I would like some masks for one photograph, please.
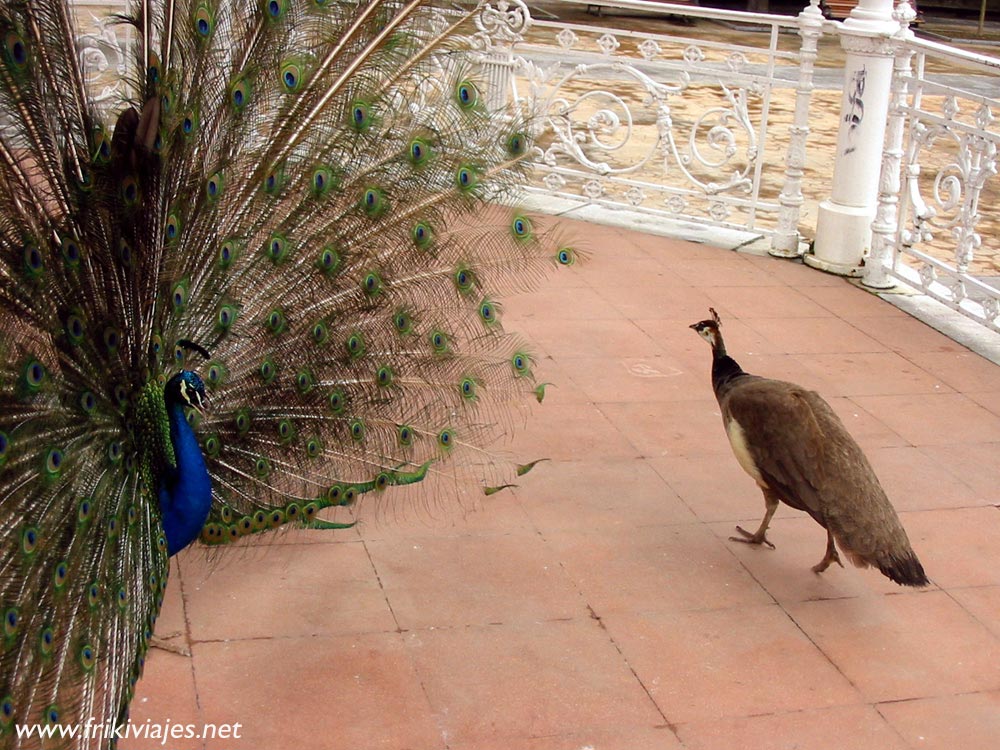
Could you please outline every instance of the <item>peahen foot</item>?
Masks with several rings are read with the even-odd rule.
[[[813,572],[819,574],[826,570],[832,562],[836,562],[840,567],[844,567],[842,562],[839,557],[832,534],[828,530],[828,539],[826,552],[823,558],[819,563],[812,567]]]
[[[728,540],[736,541],[753,545],[765,545],[771,549],[775,549],[775,546],[766,537],[766,530],[762,528],[755,533],[750,533],[738,525],[735,530],[742,536],[730,536]]]

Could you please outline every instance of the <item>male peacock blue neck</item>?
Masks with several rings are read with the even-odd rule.
[[[169,555],[173,555],[196,539],[205,523],[210,509],[212,493],[210,477],[196,436],[186,417],[185,407],[203,408],[205,400],[204,384],[196,372],[182,371],[171,378],[162,391],[174,461],[159,462],[159,470],[153,473]]]

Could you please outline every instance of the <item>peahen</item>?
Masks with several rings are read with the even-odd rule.
[[[499,295],[526,287],[550,266],[573,263],[577,255],[521,212],[505,207],[526,173],[532,123],[490,107],[464,51],[476,32],[473,7],[434,7],[424,0],[145,0],[117,19],[132,36],[132,71],[110,88],[132,92],[117,102],[96,96],[77,49],[73,10],[61,0],[0,0],[0,614],[0,744],[18,746],[17,724],[111,725],[125,720],[167,583],[168,557],[195,541],[221,545],[289,522],[330,529],[318,512],[372,494],[472,467],[492,492],[509,476],[490,454],[492,442],[511,428],[520,399],[533,396],[532,359],[524,343],[501,328]]]

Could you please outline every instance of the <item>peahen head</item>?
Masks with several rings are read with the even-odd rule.
[[[199,375],[193,371],[183,370],[174,375],[167,383],[164,390],[164,401],[168,407],[175,404],[185,407],[191,407],[203,412],[207,402],[207,398],[204,383]]]
[[[712,318],[698,322],[689,326],[690,328],[694,330],[712,346],[713,350],[724,351],[724,346],[720,330],[721,326],[721,320],[714,308],[709,308]]]

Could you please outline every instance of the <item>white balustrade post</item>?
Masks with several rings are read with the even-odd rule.
[[[841,45],[846,52],[844,89],[841,104],[841,115],[833,173],[831,197],[819,205],[814,253],[803,258],[807,264],[832,273],[855,276],[862,273],[862,259],[870,247],[872,222],[875,214],[892,76],[894,43],[893,36],[900,26],[893,16],[892,0],[861,0],[840,27]]]
[[[899,228],[899,196],[901,188],[901,168],[904,151],[903,146],[907,116],[903,109],[906,104],[908,89],[906,78],[910,74],[913,51],[906,44],[914,35],[909,25],[917,16],[907,0],[902,1],[895,12],[901,26],[896,36],[899,43],[895,57],[890,106],[885,146],[883,157],[876,215],[871,228],[872,234],[871,252],[866,260],[862,282],[867,287],[881,289],[892,288],[896,283],[888,274]]]
[[[786,156],[785,180],[779,199],[778,229],[772,237],[770,254],[779,257],[796,257],[800,255],[800,236],[798,229],[801,208],[803,204],[802,181],[806,159],[806,141],[810,132],[809,121],[809,107],[813,88],[814,64],[818,55],[817,49],[824,21],[818,0],[810,0],[810,4],[799,15],[799,34],[801,38],[799,77],[797,86],[793,124],[789,127],[789,143]]]

